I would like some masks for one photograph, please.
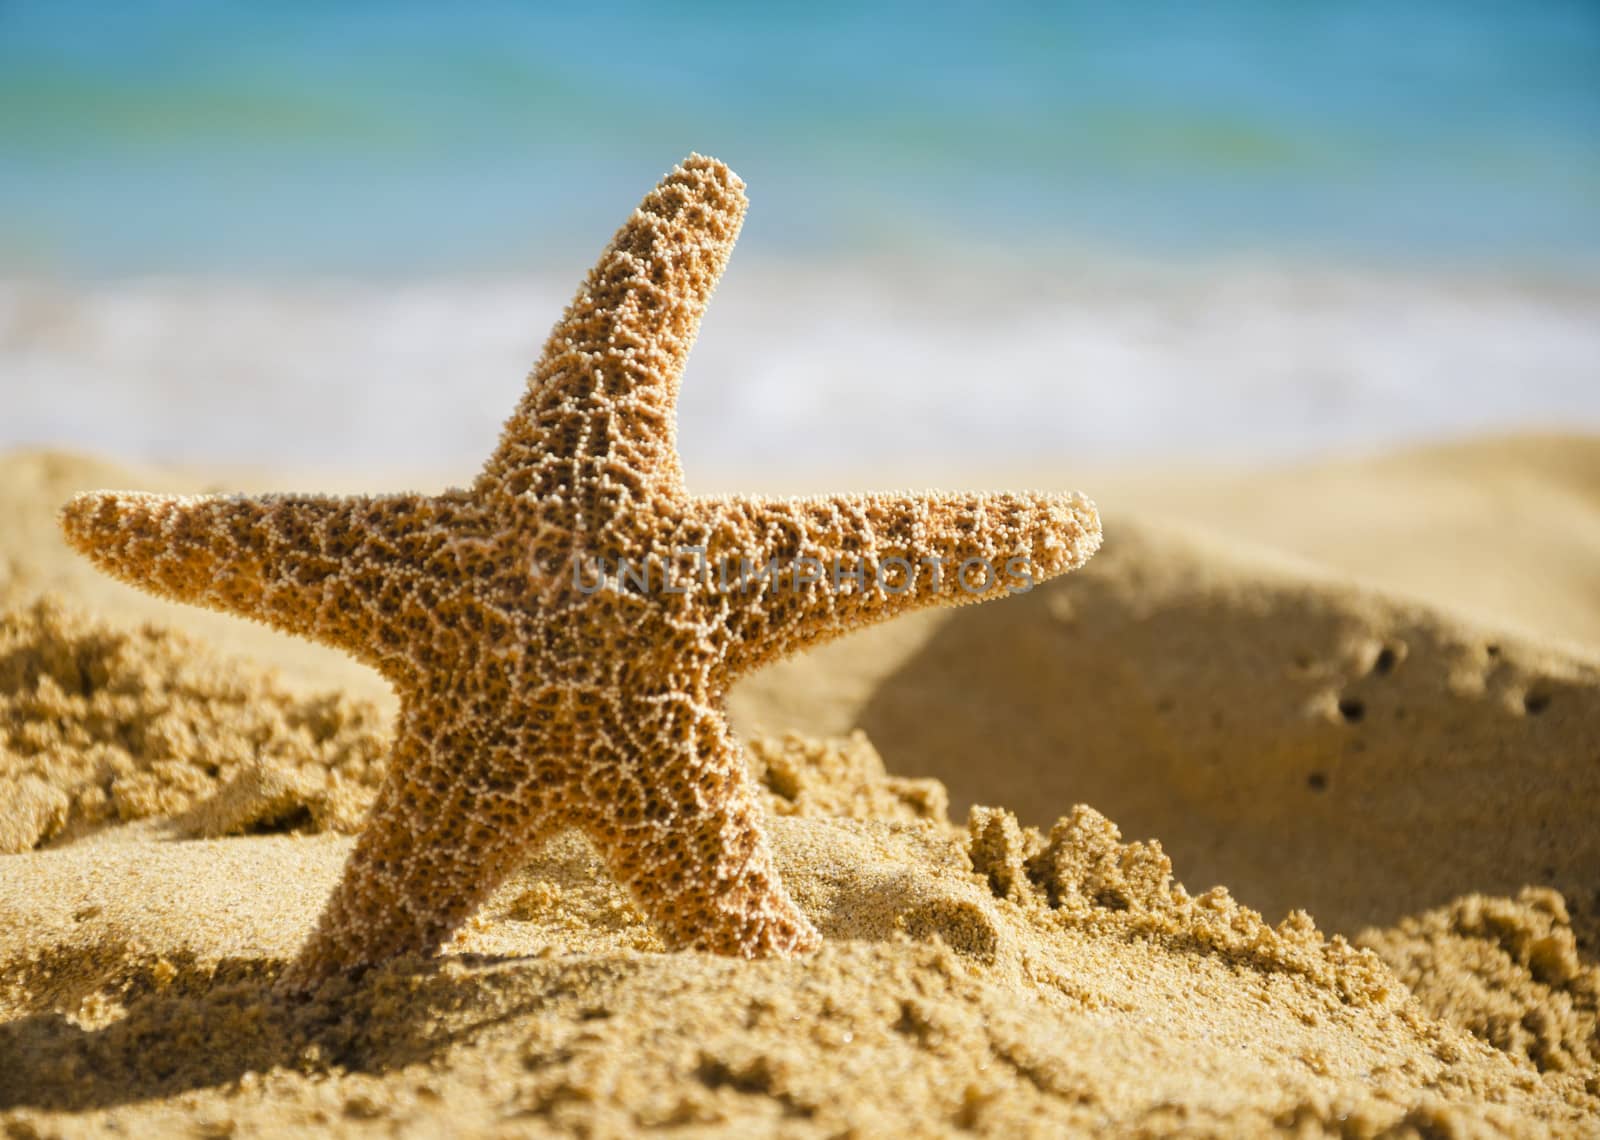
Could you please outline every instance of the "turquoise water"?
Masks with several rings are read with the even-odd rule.
[[[627,3],[565,16],[507,4],[377,4],[21,3],[0,3],[0,274],[439,272],[536,268],[557,254],[594,248],[657,175],[691,149],[722,156],[750,182],[755,204],[744,245],[779,254],[895,253],[932,246],[1131,250],[1167,256],[1284,252],[1321,258],[1525,266],[1600,265],[1600,6],[1587,0],[1518,3],[1249,0],[1213,3],[800,5]]]
[[[753,211],[682,388],[679,438],[691,470],[867,470],[912,485],[951,464],[1020,466],[1198,456],[1239,462],[1515,428],[1600,428],[1600,2],[1253,0],[1035,5],[623,5],[567,16],[506,4],[0,3],[0,447],[38,443],[176,463],[471,471],[489,450],[550,325],[605,239],[664,170],[692,149],[721,156],[749,181]]]

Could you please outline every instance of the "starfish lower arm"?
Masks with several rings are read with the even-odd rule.
[[[719,706],[672,692],[652,699],[635,699],[618,711],[634,723],[666,722],[677,727],[667,737],[676,743],[664,753],[658,746],[646,764],[637,754],[599,752],[593,759],[606,774],[580,808],[585,827],[615,878],[631,892],[670,947],[698,949],[743,957],[785,955],[817,948],[821,938],[780,882],[762,826],[762,811],[749,782],[742,749],[729,729]]]
[[[553,816],[548,798],[519,786],[498,789],[492,786],[506,766],[506,756],[462,754],[460,729],[433,723],[413,705],[402,710],[400,733],[391,753],[389,770],[341,878],[314,931],[279,984],[288,990],[307,988],[336,972],[361,968],[406,954],[432,953],[553,830],[568,823]],[[533,766],[521,756],[514,763],[522,771]],[[459,858],[462,851],[472,851],[471,860]]]

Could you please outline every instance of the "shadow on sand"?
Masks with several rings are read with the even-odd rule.
[[[1600,798],[1600,668],[1474,631],[1461,621],[1350,588],[1276,572],[1212,573],[1218,555],[1198,559],[1174,538],[1137,532],[1115,534],[1089,568],[998,604],[950,611],[924,645],[878,687],[859,720],[894,772],[943,780],[958,820],[972,803],[1008,806],[1026,823],[1047,828],[1076,803],[1087,803],[1117,822],[1127,838],[1157,837],[1192,891],[1220,883],[1273,921],[1292,908],[1308,909],[1323,929],[1352,934],[1474,892],[1514,895],[1524,885],[1553,886],[1565,894],[1585,952],[1594,958],[1600,838],[1591,815]]]

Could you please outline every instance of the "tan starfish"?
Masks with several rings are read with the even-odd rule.
[[[914,608],[1001,596],[1082,564],[1099,545],[1095,507],[1078,494],[840,495],[801,499],[690,496],[674,442],[678,382],[707,303],[732,250],[746,205],[742,182],[718,161],[693,155],[662,180],[618,232],[555,329],[495,452],[471,487],[439,493],[340,498],[290,495],[170,497],[130,492],[82,493],[62,512],[68,540],[108,572],[158,594],[243,615],[347,650],[390,680],[402,706],[386,781],[318,925],[282,981],[291,990],[404,953],[433,953],[542,840],[564,827],[582,828],[670,945],[752,957],[811,951],[820,935],[779,882],[741,750],[724,717],[723,694],[734,679],[782,655]]]

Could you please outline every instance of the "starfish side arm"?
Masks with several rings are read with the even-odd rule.
[[[363,501],[314,496],[167,496],[136,492],[97,491],[78,494],[63,508],[59,522],[70,545],[112,576],[161,597],[236,614],[339,647],[373,664],[374,651],[368,647],[373,620],[359,576],[351,573],[351,559],[366,542],[359,514]]]
[[[1078,493],[1013,493],[845,494],[805,499],[732,499],[719,504],[712,557],[717,585],[726,600],[727,668],[735,676],[797,649],[927,606],[968,604],[1021,592],[1084,564],[1100,546],[1101,529],[1094,503]],[[721,572],[732,561],[741,573]]]
[[[574,496],[603,475],[636,493],[647,483],[673,494],[682,493],[682,478],[675,443],[675,413],[680,377],[711,295],[731,254],[747,206],[741,180],[717,160],[692,155],[659,182],[613,238],[551,334],[521,402],[504,427],[499,445],[480,476],[476,489],[483,494],[532,495],[541,500]]]
[[[668,751],[632,761],[619,755],[590,769],[606,786],[581,797],[581,823],[613,875],[650,919],[670,949],[689,949],[745,958],[788,957],[819,948],[822,937],[782,884],[764,829],[764,818],[739,745],[719,710],[675,692],[658,698],[629,700],[626,711],[631,723],[652,726],[651,740],[674,742]]]

